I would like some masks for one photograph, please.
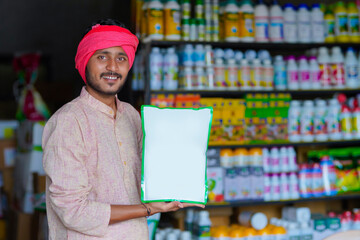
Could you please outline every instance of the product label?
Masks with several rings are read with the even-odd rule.
[[[322,195],[324,192],[324,190],[322,176],[320,169],[319,171],[314,171],[312,174],[312,193],[316,196]]]
[[[319,83],[320,81],[320,72],[318,71],[314,71],[310,72],[310,79],[312,83]]]
[[[331,80],[332,72],[330,66],[327,64],[319,64],[320,72],[320,81],[323,87],[324,86],[330,86],[331,84]]]
[[[197,19],[201,19],[205,17],[203,17],[204,13],[204,5],[202,4],[197,4],[195,7],[195,18]]]
[[[182,4],[182,18],[185,19],[190,19],[191,15],[191,7],[190,3],[186,4]]]
[[[234,67],[228,67],[225,72],[225,81],[228,87],[237,87],[238,78],[237,80],[238,74],[238,70],[236,66],[232,66]]]
[[[285,42],[296,42],[297,40],[297,35],[296,28],[297,30],[296,23],[297,22],[289,21],[285,21],[284,24],[284,38]]]
[[[352,81],[357,82],[358,76],[358,67],[354,65],[352,66],[346,66],[346,69],[347,81]]]
[[[268,40],[269,36],[268,31],[269,25],[267,19],[268,18],[256,17],[255,18],[255,37],[257,41],[263,41]]]
[[[163,29],[164,31],[163,24],[163,10],[161,9],[149,9],[148,16],[148,34],[151,35],[163,35]]]
[[[289,83],[298,83],[298,72],[296,71],[289,71],[288,73],[288,77]]]
[[[311,26],[312,28],[312,36],[313,40],[318,41],[323,41],[324,39],[324,26],[323,22],[313,22]]]
[[[225,40],[226,38],[235,37],[239,37],[238,23],[239,19],[239,15],[236,13],[226,13],[225,16],[225,21],[224,25],[225,29],[224,35],[225,33]]]
[[[345,84],[345,74],[344,67],[342,63],[331,64],[332,72],[332,78],[333,76],[332,84],[336,86],[344,86]]]
[[[198,237],[209,237],[209,238],[211,237],[210,230],[210,226],[199,226],[199,230],[198,230],[199,232]]]
[[[289,121],[288,119],[289,129],[289,135],[292,136],[296,136],[300,134],[300,120],[299,116],[293,116],[289,115]]]
[[[315,115],[314,124],[314,133],[317,135],[323,134],[327,134],[327,129],[325,116],[325,112],[321,111],[317,111]]]
[[[305,42],[310,41],[311,31],[310,26],[310,22],[300,22],[298,28],[298,33],[299,41],[301,41]]]
[[[348,25],[347,14],[345,13],[337,13],[339,14],[335,14],[335,26],[336,26],[335,30],[336,36],[345,35],[347,35],[348,31],[348,28],[347,23]]]
[[[358,36],[359,34],[359,16],[357,15],[349,15],[349,23],[348,28],[349,26],[349,32],[351,36]]]
[[[181,32],[180,21],[180,12],[179,10],[169,9],[165,9],[164,11],[165,19],[164,24],[165,22],[165,36],[172,36],[174,35],[179,36]]]
[[[181,32],[183,41],[184,40],[189,40],[190,36],[190,25],[188,24],[182,24],[182,30]]]
[[[352,121],[352,127],[353,133],[358,134],[360,133],[360,114],[359,112],[355,112],[357,113],[354,113]]]
[[[350,113],[344,113],[346,114],[341,114],[341,131],[344,133],[348,133],[348,134],[352,133],[352,121]]]
[[[250,37],[254,37],[254,14],[252,13],[247,12],[244,12],[240,13],[240,21],[239,19],[240,25],[240,36],[241,38]]]
[[[259,87],[260,85],[262,73],[261,71],[261,67],[253,67],[255,68],[251,68],[250,75],[250,86],[253,87]]]
[[[275,87],[277,86],[286,87],[286,73],[285,66],[276,66],[275,64],[274,71],[275,71],[274,76],[274,81]]]
[[[266,88],[273,88],[273,84],[274,72],[272,67],[264,67],[263,69],[261,85],[262,86]]]
[[[301,71],[300,74],[300,82],[309,82],[310,78],[310,73],[307,71]]]
[[[339,115],[338,111],[334,109],[335,110],[330,110],[330,111],[327,117],[327,121],[328,133],[337,133],[341,132],[340,118]]]
[[[141,36],[144,36],[148,34],[148,28],[147,21],[148,17],[147,15],[148,11],[147,10],[143,10],[142,13],[141,20],[141,24],[140,28]]]
[[[270,20],[271,24],[270,25],[270,39],[273,41],[279,41],[283,39],[284,38],[283,27],[283,18],[281,17],[272,17]]]
[[[215,86],[220,87],[224,87],[226,86],[225,77],[225,68],[220,66],[216,66],[214,67],[215,81]]]
[[[335,35],[335,21],[333,20],[325,20],[325,38],[327,38],[334,37]]]
[[[197,25],[198,41],[204,41],[205,39],[205,25],[200,24],[198,25]]]
[[[313,135],[313,128],[314,124],[313,121],[313,117],[311,113],[309,112],[306,113],[305,112],[301,118],[301,134],[304,135]]]
[[[251,71],[249,66],[242,66],[240,69],[239,74],[240,72],[239,83],[240,81],[240,86],[246,87],[250,87],[251,86],[250,79],[250,71]]]

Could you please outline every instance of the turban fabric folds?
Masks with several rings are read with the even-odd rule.
[[[126,29],[118,26],[112,25],[100,25],[98,24],[93,26],[92,30],[87,33],[80,42],[78,46],[77,53],[75,59],[75,66],[86,84],[86,79],[85,72],[86,66],[90,58],[94,53],[96,51],[102,49],[119,46],[123,48],[128,57],[129,65],[129,70],[132,66],[134,61],[135,55],[136,50],[139,42],[136,36]]]

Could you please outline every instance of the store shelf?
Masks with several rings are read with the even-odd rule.
[[[360,93],[360,89],[333,89],[321,90],[323,89],[315,90],[232,90],[220,89],[218,90],[152,90],[150,94],[199,94],[204,97],[240,97],[246,94],[261,93],[267,94],[276,93],[288,93],[294,96],[308,96],[317,97],[327,95],[332,95],[336,93],[343,93],[348,95]]]
[[[222,143],[209,143],[209,148],[237,148],[241,147],[242,148],[263,147],[271,147],[292,146],[298,147],[303,146],[321,146],[338,147],[358,145],[360,144],[360,140],[346,140],[342,141],[337,141],[315,142],[289,142],[277,143],[245,144],[241,144],[232,142]]]
[[[236,201],[232,202],[220,203],[208,203],[205,208],[213,208],[234,207],[254,206],[261,205],[270,205],[283,204],[287,205],[297,203],[304,202],[325,201],[343,200],[356,199],[360,199],[360,192],[355,193],[345,194],[340,195],[323,197],[311,198],[303,198],[295,200],[274,201],[252,200]]]
[[[140,42],[143,44],[149,44],[154,47],[164,47],[177,46],[187,44],[208,44],[214,47],[224,48],[241,49],[256,49],[256,50],[260,49],[283,50],[290,50],[295,51],[313,48],[316,48],[324,46],[327,47],[339,46],[342,48],[352,47],[356,48],[360,48],[360,44],[356,43],[305,43],[307,44],[301,43],[293,43],[295,44],[287,43],[258,43],[254,42],[250,43],[240,42],[222,42],[190,41],[169,41],[144,39]]]

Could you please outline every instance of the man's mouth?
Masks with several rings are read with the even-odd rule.
[[[102,76],[101,77],[105,79],[106,81],[111,82],[115,82],[118,78],[121,79],[121,75],[116,73],[106,74],[108,73],[104,73],[100,75]]]

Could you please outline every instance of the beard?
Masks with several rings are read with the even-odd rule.
[[[85,71],[86,81],[89,86],[90,87],[101,95],[106,96],[113,96],[119,93],[122,89],[125,83],[125,82],[119,85],[118,89],[111,91],[106,91],[101,88],[100,84],[95,81],[90,75],[87,69]],[[105,75],[112,75],[116,76],[121,80],[123,76],[120,74],[112,72],[108,72],[106,73],[102,73],[100,76],[100,78]]]

